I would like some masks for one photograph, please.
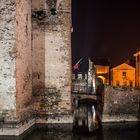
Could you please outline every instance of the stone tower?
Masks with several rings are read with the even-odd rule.
[[[49,122],[59,122],[64,121],[67,117],[64,119],[65,116],[69,116],[71,108],[71,5],[70,0],[41,0],[43,1],[34,0],[32,4],[32,11],[33,15],[32,22],[33,23],[32,30],[32,39],[33,61],[33,93],[36,99],[40,98],[36,104],[36,110],[38,118],[42,117]],[[50,118],[54,118],[53,120]],[[39,121],[40,123],[40,118]]]
[[[73,120],[69,118],[71,111],[71,1],[69,0],[1,0],[0,3],[0,63],[0,120],[2,123],[2,128],[0,128],[0,135],[18,135],[22,133],[36,122],[42,123],[69,123]]]

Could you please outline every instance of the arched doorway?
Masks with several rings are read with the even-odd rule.
[[[98,76],[97,78],[100,82],[101,80],[104,85],[106,82],[106,78],[102,76]]]

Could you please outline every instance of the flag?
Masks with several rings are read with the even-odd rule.
[[[77,70],[79,68],[80,62],[81,62],[83,58],[81,58],[74,66],[73,68],[75,69],[73,70]]]
[[[74,70],[77,70],[78,68],[78,64],[77,62],[74,66]]]

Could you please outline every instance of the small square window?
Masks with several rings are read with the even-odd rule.
[[[122,72],[122,76],[126,76],[126,72]]]

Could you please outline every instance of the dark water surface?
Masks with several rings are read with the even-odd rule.
[[[71,131],[71,130],[66,127],[60,128],[55,129],[55,128],[48,129],[47,127],[42,128],[37,128],[27,135],[23,137],[23,136],[18,138],[16,137],[0,137],[0,140],[140,140],[140,125],[138,124],[128,124],[125,123],[121,124],[107,124],[103,125],[101,130],[95,132],[89,133],[84,133],[87,132],[83,130],[81,131],[80,129]]]

